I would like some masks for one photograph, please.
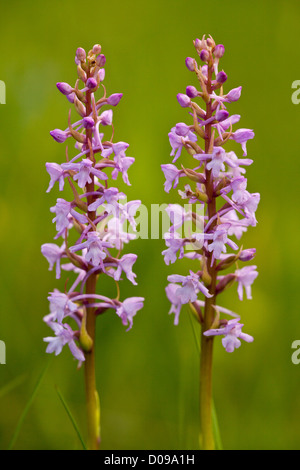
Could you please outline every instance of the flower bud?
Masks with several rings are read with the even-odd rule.
[[[97,80],[95,78],[91,77],[87,79],[86,84],[87,88],[91,89],[92,90],[96,88],[97,86]]]
[[[208,47],[214,48],[215,46],[215,42],[211,36],[208,38],[207,37],[206,43]]]
[[[184,123],[177,123],[175,127],[175,133],[180,136],[184,137],[189,133],[190,129],[191,128]]]
[[[227,101],[230,102],[238,101],[241,95],[241,91],[242,87],[241,86],[236,88],[235,88],[230,91],[226,96]]]
[[[215,118],[218,122],[222,122],[223,121],[229,117],[229,112],[225,110],[220,110],[216,112]]]
[[[84,117],[83,121],[81,122],[83,122],[83,126],[87,129],[94,127],[94,119],[91,117]]]
[[[74,102],[75,96],[76,96],[74,92],[71,93],[67,95],[66,94],[66,98],[67,98],[69,102],[73,104]]]
[[[55,129],[52,131],[50,131],[50,134],[56,142],[61,143],[65,142],[65,141],[69,136],[70,135],[66,132],[59,129]]]
[[[210,56],[208,51],[206,49],[202,49],[199,55],[200,58],[203,62],[207,62],[209,60],[209,56]]]
[[[224,54],[225,50],[224,45],[220,44],[216,45],[216,46],[214,50],[214,54],[215,58],[216,58],[220,59]]]
[[[242,251],[239,256],[239,260],[243,261],[244,262],[252,260],[255,256],[256,253],[256,249],[254,248],[250,249],[247,249]]]
[[[80,116],[85,117],[86,113],[86,109],[82,102],[75,96],[74,101],[74,105],[76,110],[79,114]]]
[[[101,45],[97,44],[93,46],[92,52],[96,55],[100,54],[101,52]]]
[[[86,58],[86,53],[84,49],[80,47],[78,49],[77,47],[76,54],[76,58],[81,62],[85,62]]]
[[[186,93],[188,97],[193,98],[197,96],[198,96],[198,90],[193,86],[187,86],[186,91]]]
[[[96,59],[96,63],[99,67],[103,67],[105,65],[106,59],[105,55],[101,54],[99,56],[98,55]]]
[[[216,81],[221,84],[226,82],[227,78],[227,74],[223,71],[221,71],[217,74],[216,79]]]
[[[107,110],[103,112],[100,117],[101,123],[103,126],[112,125],[112,120],[113,114],[112,110]]]
[[[191,58],[192,57],[187,57],[185,60],[185,64],[189,71],[195,71],[195,59]]]
[[[105,77],[105,70],[106,69],[103,68],[99,69],[99,70],[96,76],[97,83],[99,83],[103,81]]]
[[[177,99],[180,106],[185,107],[189,107],[191,103],[191,101],[189,97],[187,95],[179,93],[178,95],[177,93]]]
[[[73,92],[74,89],[67,83],[63,82],[58,82],[56,85],[58,89],[62,94],[67,95],[68,95]]]
[[[216,287],[216,293],[219,294],[232,285],[236,280],[236,275],[232,273],[223,277],[219,282]]]
[[[123,95],[122,93],[117,93],[110,95],[107,99],[107,104],[113,106],[117,106],[120,101]]]
[[[84,82],[85,83],[87,79],[87,77],[86,73],[82,68],[80,64],[77,67],[77,72],[78,78]]]
[[[187,177],[192,181],[198,183],[204,184],[206,181],[205,176],[201,173],[199,173],[191,169],[187,169],[182,166],[182,168]]]

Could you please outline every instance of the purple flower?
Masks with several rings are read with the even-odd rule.
[[[90,262],[94,266],[99,266],[100,263],[103,267],[103,261],[108,255],[104,248],[111,247],[111,244],[103,241],[100,237],[98,233],[94,231],[90,231],[87,235],[87,240],[84,242],[74,246],[70,247],[70,251],[73,252],[86,249],[85,257],[86,261]]]
[[[50,272],[53,268],[55,264],[56,266],[56,279],[60,278],[61,271],[60,266],[60,261],[65,252],[65,244],[64,244],[60,247],[59,247],[55,244],[51,243],[47,243],[42,245],[41,250],[42,253],[49,263],[49,268]]]
[[[136,238],[135,234],[128,233],[124,228],[124,221],[119,217],[113,217],[108,221],[107,226],[107,230],[104,235],[103,240],[107,241],[113,245],[116,249],[122,249],[124,244]]]
[[[60,182],[59,183],[59,189],[61,192],[64,188],[64,171],[60,165],[56,163],[46,163],[46,169],[50,176],[50,181],[49,186],[46,192],[48,193],[53,187],[56,181]]]
[[[251,220],[251,225],[255,226],[256,224],[255,212],[256,212],[260,199],[260,194],[258,193],[251,193],[253,194],[248,193],[248,199],[243,203],[242,207],[245,211],[246,217]]]
[[[178,325],[179,321],[179,316],[181,309],[182,304],[180,296],[178,294],[178,288],[179,288],[178,284],[176,284],[170,283],[166,288],[166,294],[168,299],[171,303],[171,309],[169,310],[169,314],[174,313],[175,315],[174,321],[174,325]]]
[[[241,176],[242,177],[234,178],[231,183],[231,187],[233,191],[232,200],[238,204],[239,205],[240,205],[244,204],[247,200],[249,196],[249,194],[246,190],[247,184],[247,179]]]
[[[207,163],[207,169],[212,171],[212,174],[214,178],[218,177],[221,171],[225,171],[225,167],[224,163],[226,156],[225,150],[223,148],[219,147],[220,148],[214,148],[211,158],[211,161]]]
[[[53,320],[55,320],[59,323],[61,323],[65,316],[72,314],[78,310],[78,305],[72,302],[66,294],[57,291],[50,293],[48,299],[50,303],[50,309],[52,316]]]
[[[137,311],[143,308],[143,306],[144,298],[140,297],[132,297],[124,300],[122,304],[118,307],[116,311],[117,315],[121,318],[123,325],[127,326],[129,323],[129,328],[125,331],[129,331],[132,328],[133,324],[133,318],[136,314]]]
[[[240,220],[238,216],[236,211],[234,209],[227,212],[226,215],[222,216],[220,220],[222,224],[230,224],[230,227],[228,229],[228,236],[234,236],[239,240],[240,240],[244,232],[246,232],[249,224],[247,220],[247,219]]]
[[[176,127],[174,127],[169,134],[169,138],[172,149],[171,156],[175,156],[173,160],[173,163],[180,157],[181,153],[183,147],[185,142],[188,140],[194,142],[198,139],[197,138],[194,133],[190,131],[185,137],[184,137],[177,135],[176,131]]]
[[[99,117],[99,121],[103,126],[112,125],[112,120],[113,114],[112,110],[105,110]]]
[[[124,271],[128,280],[129,280],[133,283],[131,284],[137,285],[137,284],[136,280],[135,282],[136,274],[132,272],[132,267],[135,262],[136,262],[137,256],[138,255],[132,254],[125,254],[119,261],[118,259],[118,264],[117,269],[114,274],[114,279],[119,282],[122,272],[123,271]]]
[[[54,353],[56,356],[61,353],[62,349],[64,345],[68,344],[70,350],[75,359],[81,362],[85,361],[84,355],[81,349],[76,345],[75,340],[75,334],[72,330],[70,326],[67,324],[62,325],[57,323],[51,322],[49,325],[55,333],[55,337],[45,337],[44,341],[49,343],[46,349],[46,353]]]
[[[190,270],[190,275],[186,276],[178,275],[172,275],[168,276],[168,281],[171,283],[181,283],[183,287],[179,287],[176,294],[180,300],[181,304],[185,304],[197,300],[197,295],[200,291],[208,298],[212,297],[208,290],[199,280],[199,276],[191,271]]]
[[[56,213],[56,217],[53,218],[52,223],[56,222],[56,230],[60,233],[69,227],[70,223],[69,215],[71,215],[77,220],[82,223],[84,223],[87,221],[86,216],[80,214],[72,208],[72,203],[68,202],[61,198],[58,198],[56,205],[50,208],[50,211]]]
[[[254,138],[254,134],[253,130],[241,128],[242,129],[239,129],[232,134],[230,138],[241,144],[243,152],[244,152],[243,155],[246,156],[247,155],[247,151],[246,146],[247,141]]]
[[[56,217],[53,218],[52,223],[56,222],[56,229],[59,233],[65,229],[69,227],[70,221],[68,217],[70,213],[71,209],[71,203],[68,202],[61,198],[58,198],[55,206],[50,208],[50,211],[56,213]]]
[[[74,181],[78,181],[78,186],[83,189],[87,184],[92,182],[91,174],[102,180],[107,180],[108,176],[102,171],[96,169],[93,165],[92,161],[89,159],[84,159],[79,163],[65,163],[61,165],[64,170],[71,170],[79,172],[73,177]]]
[[[120,154],[114,157],[115,164],[116,162],[115,168],[112,173],[112,178],[114,179],[118,178],[117,177],[119,171],[122,175],[123,180],[126,184],[130,186],[131,185],[129,181],[127,172],[130,166],[134,163],[135,159],[133,157],[129,157],[123,156]]]
[[[245,288],[246,295],[247,299],[252,299],[251,290],[251,286],[254,281],[258,275],[257,268],[257,266],[252,265],[254,266],[247,266],[241,269],[236,270],[235,273],[236,279],[238,283],[238,295],[240,300],[242,301],[243,299],[243,288]]]
[[[171,233],[167,232],[164,237],[165,237],[166,244],[168,248],[161,253],[164,255],[164,260],[167,265],[169,265],[169,263],[174,263],[177,259],[177,254],[178,250],[180,252],[179,257],[179,259],[183,258],[184,254],[184,249],[185,239],[182,239],[177,232]]]
[[[249,343],[255,339],[251,336],[242,332],[242,328],[244,325],[239,323],[239,318],[235,319],[229,320],[225,326],[218,329],[212,329],[208,330],[203,333],[205,336],[209,336],[224,335],[224,338],[222,339],[222,343],[224,347],[227,352],[232,352],[236,349],[240,347],[241,343],[240,338]]]
[[[166,180],[164,184],[164,188],[166,192],[169,192],[172,187],[176,188],[178,184],[180,175],[181,175],[181,171],[177,169],[176,165],[170,164],[164,164],[166,165],[161,165],[161,168],[165,176]]]
[[[118,188],[112,187],[107,189],[103,189],[103,195],[94,202],[88,206],[89,211],[94,211],[106,201],[109,205],[111,205],[115,208],[118,204],[118,200],[126,198],[125,194],[119,192]]]
[[[222,224],[217,226],[212,236],[213,240],[208,246],[207,248],[210,253],[211,251],[213,255],[212,258],[212,264],[215,259],[220,259],[221,253],[227,251],[226,244],[227,244],[234,250],[238,249],[238,246],[232,241],[228,237],[228,231],[230,228],[230,223]],[[208,235],[205,236],[208,237]]]

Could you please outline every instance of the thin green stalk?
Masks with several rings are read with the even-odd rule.
[[[86,321],[86,332],[91,340],[92,346],[85,354],[85,383],[87,410],[88,444],[88,448],[91,450],[98,450],[100,446],[100,414],[99,399],[96,387],[95,364],[95,343],[96,323],[95,308],[87,308]],[[86,294],[95,294],[96,290],[97,275],[92,273],[87,280],[86,285]],[[88,115],[92,112],[91,99],[91,93],[87,90],[86,97],[86,114]],[[86,184],[86,193],[94,193],[94,177],[92,177],[92,182]],[[92,141],[92,130],[87,128],[86,133],[87,144]],[[89,219],[93,222],[96,216],[95,212],[89,212],[88,213]],[[93,201],[92,197],[88,195],[87,200],[88,206]],[[92,155],[90,152],[89,157],[92,161]]]
[[[212,257],[211,252],[207,258],[207,269],[211,279],[209,290],[212,297],[205,300],[204,317],[201,332],[200,374],[200,415],[201,437],[201,445],[204,450],[213,450],[215,447],[213,432],[212,413],[212,374],[213,352],[213,337],[207,337],[202,334],[211,327],[214,317],[214,311],[213,306],[215,302],[216,277],[215,262],[212,265]],[[216,203],[213,191],[213,180],[211,171],[206,168],[205,172],[206,180],[206,193],[208,197],[208,221],[216,215]],[[205,125],[205,153],[211,153],[213,147],[211,141],[213,138],[211,124]],[[208,68],[207,91],[210,95],[212,91],[212,84],[211,86],[213,66],[209,64]],[[206,105],[206,119],[210,119],[212,115],[211,100]]]

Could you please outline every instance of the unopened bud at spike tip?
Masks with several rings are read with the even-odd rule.
[[[222,84],[226,82],[227,80],[227,74],[223,71],[221,71],[217,74],[216,79],[217,82]]]
[[[218,46],[217,44],[214,50],[214,54],[215,58],[216,58],[220,59],[224,54],[225,50],[224,46],[222,44],[218,44]]]
[[[99,67],[104,67],[105,63],[106,63],[106,59],[105,55],[101,54],[96,57],[96,63],[98,66]]]
[[[81,62],[85,62],[86,58],[86,53],[84,49],[80,47],[78,49],[77,47],[76,54],[76,58]]]
[[[101,45],[97,44],[93,46],[92,52],[96,55],[100,54],[101,52]]]
[[[209,52],[206,49],[202,49],[199,55],[200,59],[204,62],[207,62],[208,61],[210,56]]]

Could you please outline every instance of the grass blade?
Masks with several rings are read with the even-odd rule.
[[[58,395],[61,401],[64,408],[70,419],[74,429],[81,443],[84,450],[87,450],[87,448],[80,432],[77,424],[75,419],[72,414],[67,404],[58,387],[55,387]]]
[[[6,395],[23,383],[26,377],[26,375],[24,374],[17,377],[11,381],[9,382],[0,389],[0,399],[1,399]]]
[[[36,396],[43,379],[48,368],[50,362],[49,360],[41,373],[35,386],[33,392],[30,397],[21,415],[17,424],[8,448],[8,450],[12,450],[18,437],[24,421],[29,410]]]
[[[223,449],[220,432],[219,427],[216,410],[215,408],[214,401],[212,403],[212,414],[213,432],[216,449],[217,450],[223,450]]]

